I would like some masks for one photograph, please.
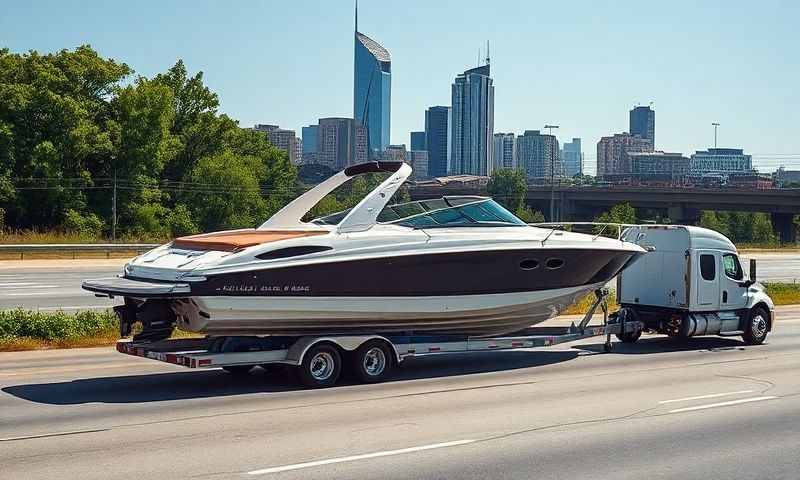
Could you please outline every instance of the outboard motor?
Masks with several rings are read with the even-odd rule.
[[[113,307],[120,323],[120,336],[125,337],[131,335],[134,322],[140,321],[144,329],[133,337],[133,341],[159,341],[169,338],[174,330],[177,318],[168,300],[148,300],[142,303],[138,303],[126,297],[124,305]]]

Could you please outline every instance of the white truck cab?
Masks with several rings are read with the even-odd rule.
[[[771,328],[774,318],[774,305],[761,284],[756,282],[755,261],[751,260],[749,276],[743,269],[735,246],[727,237],[715,231],[698,227],[674,225],[640,225],[627,228],[622,239],[638,244],[648,250],[647,254],[625,269],[617,279],[617,300],[621,307],[619,315],[626,315],[626,320],[642,320],[646,330],[678,337],[705,335],[742,336],[748,344],[762,344]],[[628,335],[623,341],[636,341],[638,335]]]

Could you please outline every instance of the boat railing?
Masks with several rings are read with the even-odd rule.
[[[542,223],[529,223],[528,225],[540,228],[550,229],[550,231],[542,241],[544,244],[556,231],[564,231],[568,228],[576,226],[581,227],[592,227],[593,241],[599,238],[608,231],[613,232],[611,228],[616,229],[616,239],[620,241],[625,241],[625,237],[626,229],[634,227],[643,227],[639,224],[614,223],[606,222],[544,222]]]

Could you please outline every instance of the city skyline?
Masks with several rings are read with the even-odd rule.
[[[534,15],[522,2],[503,1],[491,8],[468,4],[453,19],[450,7],[409,0],[405,9],[361,0],[360,18],[393,54],[391,138],[394,143],[423,128],[425,107],[447,104],[452,75],[476,63],[476,51],[486,37],[492,41],[493,75],[497,89],[494,130],[520,133],[550,123],[559,124],[558,139],[582,138],[586,147],[586,170],[593,173],[596,161],[591,148],[601,137],[628,130],[626,112],[638,103],[645,105],[652,101],[659,112],[658,149],[688,153],[713,146],[713,122],[719,122],[719,147],[742,148],[753,155],[753,166],[769,172],[783,164],[790,168],[800,166],[800,140],[792,134],[797,124],[794,105],[800,104],[793,81],[800,73],[795,63],[785,61],[800,45],[789,20],[799,6],[767,2],[755,11],[742,2],[712,3],[698,6],[688,2],[668,6],[640,6],[638,13],[624,4],[601,7],[588,2],[540,6]],[[350,116],[353,102],[352,57],[352,5],[304,1],[285,9],[265,4],[233,7],[199,2],[189,11],[177,4],[151,2],[100,9],[43,2],[34,5],[10,5],[0,24],[0,45],[18,51],[48,52],[88,43],[106,55],[128,61],[138,74],[151,76],[183,57],[190,71],[203,71],[210,87],[219,93],[223,112],[239,120],[241,126],[272,122],[296,131],[322,117]],[[265,43],[284,55],[256,55],[247,44]],[[578,69],[574,76],[530,74],[545,65],[559,72]],[[197,34],[197,25],[221,30],[223,37],[209,39]],[[728,36],[728,27],[747,25],[748,35]],[[539,23],[535,18],[561,18],[571,13],[569,23]],[[54,26],[46,32],[32,28],[43,21]],[[499,36],[492,25],[503,24],[504,35]],[[427,35],[414,35],[409,23]],[[624,40],[632,35],[638,39],[634,44]],[[719,29],[707,28],[712,19]],[[676,24],[683,34],[675,37]],[[538,22],[532,34],[530,22]],[[446,41],[456,35],[460,42]]]

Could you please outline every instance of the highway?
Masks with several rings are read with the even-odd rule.
[[[125,260],[119,259],[106,260],[88,259],[86,260],[48,260],[0,261],[0,310],[22,307],[28,309],[53,310],[62,309],[68,311],[87,309],[107,308],[120,302],[119,301],[96,297],[92,294],[81,289],[80,284],[83,279],[113,276],[119,273]],[[789,282],[800,281],[800,252],[778,252],[778,253],[743,254],[743,268],[747,270],[747,258],[756,258],[758,262],[758,276],[760,280]]]
[[[0,353],[0,462],[3,478],[48,479],[54,478],[353,479],[615,478],[796,479],[800,460],[800,307],[781,307],[777,327],[765,345],[750,347],[733,338],[698,338],[681,345],[661,337],[646,337],[633,345],[616,344],[614,353],[603,354],[601,339],[590,339],[547,349],[411,359],[391,382],[377,385],[348,384],[325,390],[301,390],[284,375],[270,376],[259,369],[242,379],[217,370],[195,371],[116,353],[109,348],[11,353]]]

